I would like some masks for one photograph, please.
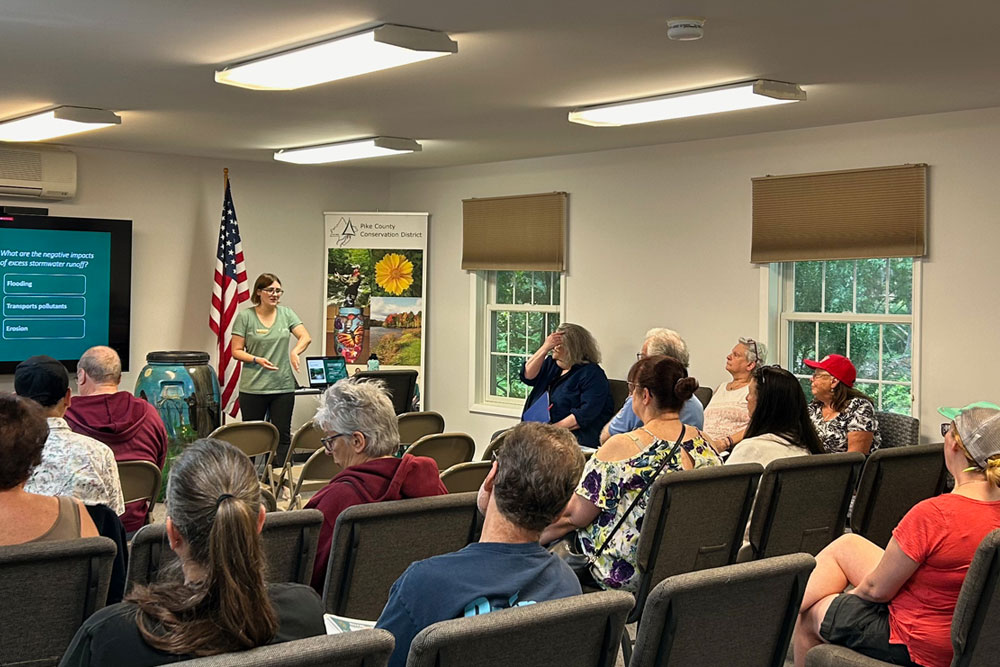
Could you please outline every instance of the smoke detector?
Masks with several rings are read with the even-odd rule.
[[[677,41],[691,41],[701,39],[704,34],[704,27],[705,19],[702,17],[672,17],[667,20],[667,35],[669,39]]]

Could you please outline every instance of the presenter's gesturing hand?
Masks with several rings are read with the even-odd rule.
[[[298,372],[300,367],[300,360],[298,355],[293,351],[290,354],[290,362],[292,367],[295,372]]]
[[[266,370],[272,370],[270,371],[278,370],[277,366],[264,357],[254,357],[257,364]]]

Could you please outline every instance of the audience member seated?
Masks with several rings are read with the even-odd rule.
[[[634,410],[645,426],[631,432],[611,437],[587,462],[582,479],[564,514],[542,533],[542,543],[546,544],[576,529],[582,553],[592,558],[600,551],[590,570],[597,583],[602,587],[634,591],[639,581],[636,560],[639,533],[649,496],[649,488],[657,475],[683,470],[721,464],[721,459],[695,427],[683,424],[679,417],[680,409],[698,387],[697,380],[688,376],[682,364],[672,357],[654,356],[639,360],[631,368],[628,375]],[[629,509],[638,494],[640,498],[633,509]]]
[[[844,535],[820,552],[806,588],[794,640],[795,662],[801,667],[809,648],[823,642],[838,644],[883,661],[901,665],[919,664],[925,667],[947,667],[952,662],[951,621],[963,581],[980,541],[991,531],[1000,527],[1000,406],[978,402],[960,409],[939,409],[950,421],[943,424],[945,465],[955,479],[954,491],[920,502],[903,517],[884,551],[857,534]],[[855,586],[849,593],[842,593],[848,585]]]
[[[607,377],[599,365],[601,357],[597,343],[589,331],[578,325],[563,322],[552,335],[547,336],[539,349],[522,364],[520,379],[531,388],[522,415],[548,392],[548,423],[571,430],[581,446],[595,447],[600,444],[600,430],[614,414],[613,402]]]
[[[731,464],[756,462],[764,466],[775,460],[782,458],[825,453],[810,418],[805,397],[798,379],[788,371],[776,366],[762,366],[754,371],[749,385],[748,400],[750,419],[743,439],[733,450],[726,463]]]
[[[491,470],[479,490],[478,505],[485,518],[480,541],[453,553],[438,556],[412,564],[392,586],[388,602],[376,625],[394,634],[396,642],[389,666],[404,667],[413,637],[424,628],[436,622],[580,594],[581,587],[576,575],[565,563],[539,545],[540,532],[563,511],[579,480],[583,466],[583,456],[571,433],[550,425],[523,422],[511,431],[495,453]]]
[[[686,344],[677,332],[666,328],[654,328],[647,332],[637,359],[641,359],[648,356],[665,355],[675,358],[687,369],[689,365],[689,354]],[[630,395],[620,410],[603,429],[600,436],[601,445],[613,435],[632,431],[643,425],[632,408],[632,399]],[[683,404],[680,413],[681,422],[701,429],[704,422],[704,409],[698,397],[693,396]]]
[[[881,441],[874,405],[869,397],[855,388],[856,370],[852,362],[842,355],[831,354],[818,361],[806,359],[802,363],[815,370],[812,377],[811,389],[815,399],[809,406],[810,416],[826,451],[831,453],[849,451],[869,454],[880,446]]]
[[[45,495],[73,497],[88,505],[104,504],[120,516],[125,510],[116,462],[110,448],[97,440],[72,431],[63,417],[71,402],[68,373],[63,365],[52,357],[42,355],[32,357],[20,363],[15,369],[14,388],[18,395],[35,401],[41,405],[47,418],[49,433],[43,450],[41,463],[35,468],[25,487],[27,492]]]
[[[12,394],[0,393],[0,546],[98,536],[97,529],[81,502],[68,497],[53,497],[26,492],[24,488],[32,469],[40,463],[48,431],[45,415],[38,404]]]
[[[218,440],[201,439],[189,446],[173,465],[168,483],[166,531],[169,544],[179,558],[178,578],[134,589],[123,603],[108,606],[91,616],[78,631],[60,662],[61,667],[109,665],[144,667],[253,648],[258,646],[324,634],[323,607],[318,595],[309,587],[291,583],[266,584],[263,548],[259,534],[265,518],[256,471],[248,458],[234,446]]]
[[[726,358],[726,369],[732,377],[731,381],[722,383],[714,392],[710,401],[704,411],[704,431],[718,451],[728,450],[742,439],[744,430],[749,422],[749,412],[747,402],[751,375],[755,369],[766,362],[767,351],[765,345],[750,338],[740,338]]]
[[[82,355],[77,368],[78,396],[74,397],[65,414],[65,419],[73,431],[96,439],[110,447],[117,461],[148,461],[162,469],[165,462],[168,444],[166,431],[162,420],[155,407],[125,391],[119,391],[121,376],[121,363],[118,354],[111,347],[97,346],[89,349]],[[131,533],[145,525],[148,506],[147,501],[137,501],[130,504],[121,518],[126,531]]]
[[[339,513],[351,506],[368,503],[447,494],[447,489],[440,480],[437,464],[433,459],[406,454],[401,458],[394,457],[400,445],[397,417],[382,382],[361,382],[345,378],[326,390],[314,421],[327,435],[321,439],[326,451],[343,470],[309,500],[306,507],[320,510],[325,514],[319,537],[312,584],[317,591],[323,590],[334,527]]]

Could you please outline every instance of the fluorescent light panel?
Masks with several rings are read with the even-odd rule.
[[[377,157],[405,153],[422,151],[421,144],[411,139],[388,137],[376,137],[364,139],[341,142],[322,145],[277,151],[273,156],[276,160],[298,164],[320,164]]]
[[[287,90],[300,88],[449,55],[457,52],[457,44],[444,32],[386,24],[362,32],[238,64],[215,72],[215,82],[257,90]]]
[[[26,142],[37,141],[79,133],[120,124],[122,119],[112,111],[80,107],[62,106],[53,109],[6,121],[0,122],[0,141]]]
[[[723,86],[581,108],[569,112],[568,118],[571,122],[598,127],[629,125],[790,103],[806,99],[806,94],[798,85],[766,80],[758,80]]]

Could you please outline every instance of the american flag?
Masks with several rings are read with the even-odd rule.
[[[218,343],[218,371],[222,393],[221,402],[222,410],[234,417],[239,409],[237,394],[241,364],[231,356],[231,334],[237,308],[240,303],[248,300],[250,296],[242,246],[235,210],[232,199],[228,176],[226,182],[215,268],[210,319],[210,328],[216,334]]]

